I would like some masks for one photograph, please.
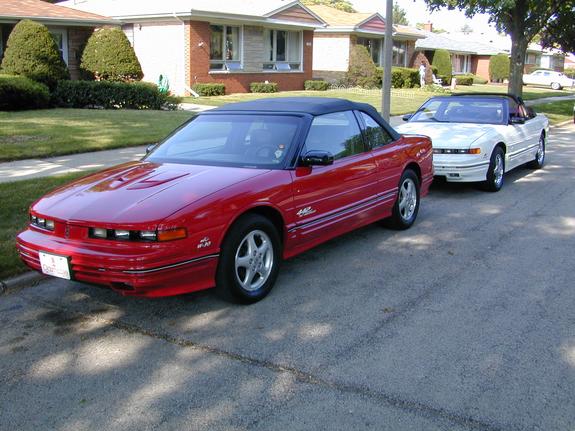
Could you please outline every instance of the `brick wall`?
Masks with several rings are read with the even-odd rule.
[[[261,45],[257,42],[259,35],[263,35],[263,28],[254,26],[244,26],[244,65],[245,71],[239,72],[209,72],[210,34],[209,22],[189,21],[186,25],[186,37],[189,53],[186,54],[186,81],[190,87],[196,83],[223,83],[226,87],[226,93],[235,93],[248,92],[250,83],[268,81],[278,83],[279,91],[303,90],[304,81],[312,78],[313,31],[303,31],[303,72],[290,72],[286,73],[268,72],[261,72],[261,66],[263,62],[263,36],[261,39]]]
[[[485,79],[489,80],[489,70],[490,56],[472,56],[472,73]]]
[[[94,31],[94,28],[72,27],[68,29],[68,68],[70,72],[71,78],[75,80],[80,79],[80,66],[83,49],[88,39]]]

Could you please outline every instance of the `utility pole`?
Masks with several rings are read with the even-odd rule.
[[[389,122],[390,118],[391,86],[392,61],[393,39],[393,0],[386,0],[385,33],[383,63],[382,96],[382,115],[385,120]]]

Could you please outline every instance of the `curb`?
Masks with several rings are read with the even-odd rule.
[[[13,292],[23,287],[31,286],[35,286],[42,280],[46,278],[43,274],[33,271],[29,271],[22,274],[8,279],[0,282],[0,296],[8,294]]]
[[[565,126],[571,124],[573,124],[574,120],[570,120],[572,119],[553,125],[550,125],[550,128],[557,128]]]

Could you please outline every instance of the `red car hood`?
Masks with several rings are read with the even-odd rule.
[[[151,223],[158,222],[186,206],[219,190],[261,174],[268,171],[252,169],[174,164],[161,164],[146,162],[130,162],[84,178],[51,192],[34,204],[33,210],[44,216],[74,222],[91,222],[116,224]]]

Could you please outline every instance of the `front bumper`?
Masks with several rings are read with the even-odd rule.
[[[209,288],[215,286],[215,276],[218,260],[218,254],[191,256],[184,251],[190,249],[177,241],[164,244],[143,244],[98,242],[66,239],[29,229],[19,234],[17,238],[17,248],[24,263],[33,269],[41,271],[39,256],[40,251],[69,257],[72,280],[107,286],[124,295],[154,297],[175,295]]]
[[[482,155],[434,154],[434,166],[435,176],[440,176],[445,177],[447,181],[454,182],[478,182],[485,181],[486,179],[490,161]]]

